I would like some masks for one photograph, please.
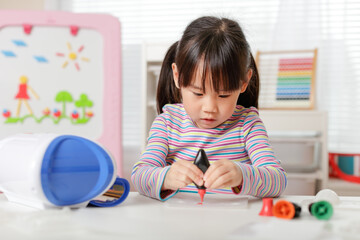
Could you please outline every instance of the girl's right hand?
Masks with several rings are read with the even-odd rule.
[[[203,177],[203,173],[197,166],[193,164],[193,162],[183,160],[179,160],[174,163],[171,166],[165,177],[164,184],[163,182],[162,190],[176,190],[180,188],[185,187],[191,183],[195,182],[198,186],[202,186],[204,184]]]

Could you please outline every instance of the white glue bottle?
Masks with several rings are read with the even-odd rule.
[[[115,162],[108,152],[102,147],[94,142],[78,136],[68,135],[46,134],[17,134],[0,141],[0,191],[4,193],[6,197],[9,201],[18,203],[41,209],[55,207],[84,207],[94,198],[101,195],[114,185],[116,178],[116,166]],[[128,191],[128,183],[125,179],[121,179],[127,183],[125,191]],[[127,192],[123,197],[121,203],[127,196]]]

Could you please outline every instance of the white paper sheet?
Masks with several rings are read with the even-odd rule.
[[[184,208],[184,206],[191,208],[200,208],[198,209],[206,208],[210,208],[233,209],[247,209],[248,205],[248,196],[241,196],[222,194],[207,194],[204,196],[204,200],[203,204],[199,204],[200,202],[200,196],[196,193],[190,193],[180,192],[165,202],[166,207],[179,207]]]

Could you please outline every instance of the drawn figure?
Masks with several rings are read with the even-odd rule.
[[[15,98],[19,100],[18,103],[16,114],[17,118],[20,114],[20,111],[22,103],[24,103],[28,110],[31,116],[32,115],[33,115],[32,109],[28,103],[28,99],[30,99],[29,94],[28,96],[27,90],[28,90],[34,95],[36,99],[39,99],[39,97],[35,91],[27,84],[28,82],[28,78],[25,76],[21,76],[19,80],[20,82],[19,86],[19,90]]]

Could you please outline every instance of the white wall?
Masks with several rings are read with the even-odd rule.
[[[44,9],[45,4],[45,0],[0,0],[0,9],[19,9],[36,10],[40,10]]]

